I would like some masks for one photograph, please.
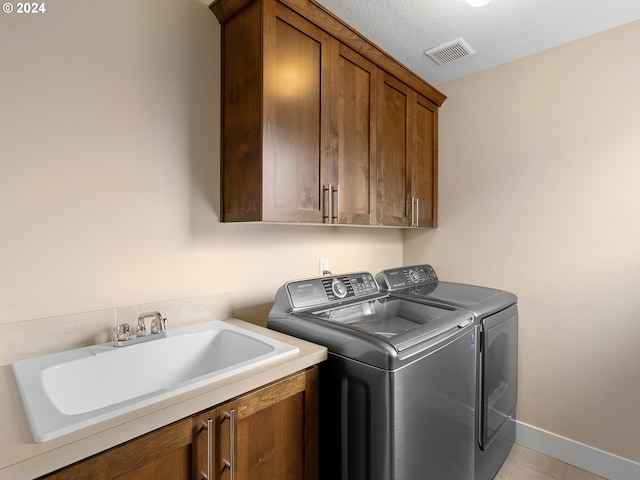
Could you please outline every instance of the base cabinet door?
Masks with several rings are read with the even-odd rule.
[[[216,418],[217,412],[217,408],[212,408],[193,417],[192,432],[193,444],[192,461],[193,479],[198,480],[214,480],[219,478],[219,474],[217,462],[217,450],[216,446],[217,434]]]
[[[187,480],[191,479],[192,463],[192,445],[191,418],[180,421],[152,432],[72,465],[52,474],[42,477],[49,480],[108,480],[112,479],[125,480]]]
[[[317,368],[313,368],[249,393],[201,414],[194,418],[194,478],[200,479],[211,478],[218,480],[318,480]]]
[[[287,392],[278,393],[274,392],[258,392],[247,398],[242,398],[224,405],[218,410],[220,459],[219,464],[222,471],[221,479],[242,478],[266,479],[270,478],[287,479],[304,479],[304,425],[302,421],[304,405],[303,390],[291,395]],[[235,469],[235,478],[230,474]],[[263,398],[266,393],[269,398]]]

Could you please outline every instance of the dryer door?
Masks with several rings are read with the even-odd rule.
[[[517,305],[513,306],[486,318],[481,322],[482,342],[481,350],[480,427],[479,441],[481,449],[486,449],[500,433],[509,419],[515,420],[515,414],[517,395],[517,358],[518,336],[518,322]]]

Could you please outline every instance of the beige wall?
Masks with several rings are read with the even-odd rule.
[[[449,97],[440,112],[440,228],[434,231],[405,234],[404,263],[432,262],[442,279],[490,285],[514,291],[520,300],[519,419],[525,423],[640,462],[640,247],[640,64],[636,50],[640,42],[640,21],[564,46],[439,86]]]
[[[219,224],[219,154],[220,26],[204,2],[193,0],[120,0],[107,2],[62,0],[46,4],[47,12],[40,15],[0,14],[0,323],[4,323],[228,291],[232,294],[235,315],[262,324],[277,287],[289,279],[318,275],[318,258],[328,256],[333,272],[381,269],[385,263],[401,264],[402,234],[397,230],[294,226]]]

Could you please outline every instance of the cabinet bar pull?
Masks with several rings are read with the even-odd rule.
[[[411,227],[414,227],[415,225],[415,198],[413,197],[411,197]]]
[[[415,200],[415,227],[418,227],[419,225],[419,197],[416,197]]]
[[[326,185],[328,186],[323,186],[323,207],[324,211],[323,212],[323,221],[326,223],[332,223],[332,211],[333,213],[332,194],[333,190],[331,184]],[[327,208],[325,210],[324,207],[326,203]]]
[[[207,432],[207,463],[206,472],[201,472],[202,479],[207,480],[212,480],[212,460],[213,438],[213,419],[209,419],[201,423],[203,427]]]
[[[336,197],[335,201],[332,206],[335,210],[336,211],[336,215],[332,217],[332,223],[340,223],[340,185],[336,185],[338,186],[332,191],[332,196],[334,192],[336,195]],[[333,209],[332,211],[331,210],[333,216]]]
[[[230,476],[230,480],[235,480],[235,461],[236,451],[235,453],[236,433],[235,409],[230,409],[229,412],[224,412],[225,418],[229,419],[230,424],[229,427],[229,460],[223,459],[223,463],[225,468],[229,469]]]

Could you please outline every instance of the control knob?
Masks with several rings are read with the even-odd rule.
[[[410,281],[414,283],[418,283],[422,281],[423,279],[423,272],[417,269],[410,269],[408,273],[409,279]]]
[[[341,280],[335,279],[334,279],[331,286],[333,293],[337,296],[335,297],[341,298],[341,299],[346,297],[348,292],[347,290],[347,286]]]

